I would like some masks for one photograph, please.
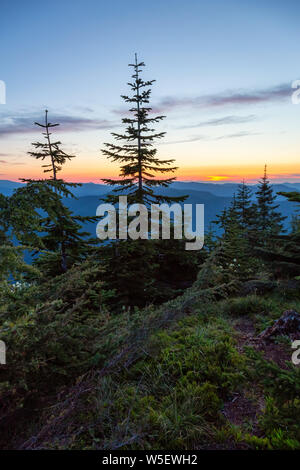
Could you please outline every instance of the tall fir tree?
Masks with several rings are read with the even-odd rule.
[[[44,135],[46,142],[35,142],[32,144],[36,150],[28,152],[31,156],[37,159],[42,159],[42,161],[48,159],[49,163],[42,165],[45,173],[51,172],[50,178],[56,181],[57,179],[57,174],[62,168],[66,161],[76,157],[66,153],[61,149],[61,141],[56,141],[52,142],[51,137],[52,133],[50,132],[52,128],[59,126],[58,122],[54,124],[48,121],[48,110],[45,110],[45,120],[44,124],[36,122],[34,124],[44,129],[43,135]]]
[[[51,129],[59,125],[48,122],[48,112],[46,109],[44,124],[36,122],[35,124],[43,129],[46,142],[34,142],[35,151],[28,152],[33,157],[46,162],[43,166],[45,173],[50,173],[50,178],[41,180],[23,179],[27,186],[17,191],[15,197],[30,204],[43,210],[47,215],[42,217],[35,211],[34,220],[39,219],[39,231],[45,233],[40,238],[41,245],[37,247],[45,250],[36,261],[36,265],[43,268],[43,272],[53,275],[65,272],[74,263],[83,259],[90,250],[90,244],[96,240],[86,239],[91,234],[82,231],[82,223],[87,222],[94,222],[99,219],[95,216],[89,217],[75,216],[63,203],[62,197],[74,197],[70,188],[81,185],[76,183],[67,183],[63,179],[59,179],[57,175],[67,161],[73,159],[74,155],[70,155],[61,150],[61,141],[52,141]],[[33,237],[36,231],[30,231]]]
[[[239,218],[242,226],[245,230],[251,228],[253,224],[254,212],[252,198],[252,190],[246,184],[244,178],[242,183],[238,186],[236,196],[236,207],[239,214]]]
[[[243,276],[247,266],[248,248],[247,240],[244,235],[244,229],[239,217],[239,214],[237,200],[235,194],[234,194],[232,203],[227,213],[221,253],[224,265],[229,271],[241,277]]]
[[[276,196],[269,181],[267,174],[267,167],[265,164],[264,175],[260,181],[256,192],[257,202],[257,220],[256,224],[258,244],[263,245],[267,245],[272,242],[270,237],[277,235],[283,231],[283,222],[286,218],[281,215],[280,211],[277,210],[279,205],[276,201]]]
[[[157,157],[157,151],[153,146],[153,142],[164,137],[165,132],[155,132],[153,125],[160,122],[166,116],[150,116],[151,107],[147,106],[150,100],[151,87],[155,80],[145,81],[140,77],[145,62],[139,62],[135,53],[135,62],[128,66],[133,68],[132,82],[128,83],[132,91],[132,96],[121,95],[124,101],[131,104],[130,112],[132,116],[121,119],[127,126],[124,134],[112,133],[112,136],[122,144],[105,143],[106,148],[101,152],[114,162],[119,162],[121,166],[120,179],[102,179],[106,184],[117,186],[113,194],[107,199],[114,203],[118,202],[118,192],[127,194],[129,203],[140,203],[147,204],[163,202],[178,202],[183,201],[185,197],[170,197],[166,195],[159,195],[155,193],[155,188],[162,186],[167,187],[176,177],[159,178],[156,176],[175,172],[177,167],[172,166],[174,159],[162,160]]]
[[[113,193],[104,199],[108,202],[118,204],[119,195],[127,195],[129,204],[138,203],[148,206],[153,203],[164,203],[183,202],[187,197],[172,197],[165,193],[159,195],[159,187],[167,188],[176,177],[162,177],[169,173],[174,173],[177,167],[173,166],[174,159],[160,160],[157,156],[157,151],[153,146],[155,141],[164,137],[165,132],[155,132],[154,125],[160,122],[165,116],[152,116],[150,105],[151,87],[155,80],[144,81],[140,75],[145,62],[138,62],[135,54],[135,62],[129,65],[133,70],[132,81],[128,84],[132,91],[131,96],[122,95],[123,100],[131,105],[129,111],[132,117],[126,117],[121,120],[127,126],[123,134],[111,133],[118,143],[106,143],[102,153],[111,160],[120,164],[120,179],[103,179],[106,184],[114,186]],[[117,308],[123,305],[139,306],[167,299],[175,295],[180,290],[182,283],[182,277],[181,272],[189,272],[188,281],[195,278],[197,269],[195,265],[198,257],[190,252],[185,252],[183,240],[138,240],[117,240],[112,243],[101,248],[101,255],[106,261],[108,274],[111,278],[111,284],[114,288],[116,293],[114,303]],[[179,271],[175,272],[174,265]]]
[[[223,233],[219,239],[218,255],[217,255],[223,268],[230,274],[242,279],[245,279],[251,275],[253,264],[250,256],[251,252],[249,239],[241,216],[240,205],[235,194],[234,194],[230,207],[224,209],[215,222],[217,224],[222,228]]]
[[[298,210],[297,208],[292,219],[291,230],[289,234],[276,234],[271,237],[273,243],[265,247],[261,247],[256,250],[257,254],[266,261],[270,262],[273,267],[273,271],[277,278],[284,277],[292,278],[300,275],[300,227],[298,214]],[[279,194],[286,197],[291,202],[300,204],[300,192],[280,192]]]

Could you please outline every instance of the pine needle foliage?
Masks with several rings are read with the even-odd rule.
[[[260,243],[264,246],[268,245],[270,236],[279,235],[283,230],[283,225],[282,223],[285,219],[278,210],[279,204],[276,203],[276,196],[273,192],[273,190],[268,178],[267,171],[267,167],[265,164],[264,174],[260,182],[256,193],[258,210],[257,229],[258,236]]]
[[[56,141],[52,142],[51,137],[52,133],[49,131],[54,127],[60,126],[58,123],[53,124],[48,121],[48,110],[45,110],[45,123],[43,124],[35,122],[36,125],[44,129],[43,135],[47,142],[35,142],[32,144],[36,150],[27,153],[35,158],[43,160],[49,159],[51,161],[41,166],[44,168],[44,173],[52,172],[51,178],[54,180],[57,180],[57,173],[62,170],[62,166],[67,162],[65,161],[70,160],[76,156],[70,155],[64,152],[61,148],[61,141]]]
[[[53,275],[65,272],[76,262],[83,260],[90,251],[92,246],[96,241],[88,238],[89,232],[82,232],[82,223],[87,222],[95,222],[99,218],[95,216],[88,217],[76,216],[63,204],[62,197],[75,197],[70,189],[81,185],[77,183],[68,183],[56,176],[66,162],[75,157],[68,154],[61,149],[61,142],[52,139],[51,128],[59,126],[48,121],[48,110],[45,110],[45,123],[41,124],[37,122],[35,124],[42,128],[46,142],[34,142],[33,145],[37,151],[27,152],[36,159],[47,160],[46,164],[42,165],[45,173],[50,173],[50,178],[37,180],[27,179],[21,179],[27,183],[26,187],[19,189],[13,197],[13,201],[18,202],[16,206],[19,217],[28,212],[30,219],[26,215],[22,238],[26,241],[45,251],[35,263],[48,275]],[[15,230],[19,235],[21,232],[16,215],[14,215]],[[43,232],[43,236],[36,237],[37,232]],[[46,216],[40,215],[40,208]]]
[[[106,143],[102,153],[114,162],[121,163],[120,179],[102,179],[106,184],[116,186],[114,194],[106,199],[114,203],[118,202],[118,193],[127,193],[129,203],[133,202],[147,204],[163,202],[182,202],[186,197],[172,197],[156,194],[155,189],[160,186],[166,187],[177,178],[173,177],[162,178],[163,174],[174,173],[178,167],[172,166],[174,159],[162,160],[157,157],[157,151],[153,146],[154,141],[164,137],[165,132],[156,132],[153,126],[166,117],[162,115],[151,117],[151,109],[148,105],[150,101],[151,87],[156,80],[144,81],[140,75],[145,62],[139,62],[135,53],[135,62],[128,66],[133,68],[132,81],[128,83],[132,91],[132,96],[121,95],[122,99],[132,106],[129,110],[132,116],[121,119],[126,126],[125,134],[111,133],[118,143]]]

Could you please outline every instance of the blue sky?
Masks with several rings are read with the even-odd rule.
[[[106,161],[100,152],[103,142],[111,140],[110,134],[120,123],[124,107],[119,95],[127,92],[126,84],[130,77],[127,64],[133,60],[134,51],[147,64],[143,77],[157,80],[153,88],[152,101],[154,109],[168,116],[159,126],[168,134],[158,147],[162,158],[173,156],[180,167],[179,178],[205,180],[218,175],[226,180],[235,180],[243,176],[254,180],[264,163],[268,164],[271,175],[278,180],[297,179],[300,173],[298,134],[300,107],[291,103],[291,82],[300,78],[298,51],[300,35],[299,21],[300,3],[295,1],[254,1],[234,0],[205,2],[200,0],[130,1],[53,1],[46,3],[36,1],[18,2],[2,0],[1,5],[0,34],[2,63],[0,79],[5,81],[7,89],[7,103],[0,106],[0,178],[36,175],[39,171],[39,164],[26,154],[32,141],[40,137],[32,122],[42,118],[45,107],[62,123],[57,133],[66,149],[79,155],[63,172],[66,178],[86,181],[117,174],[117,167]]]

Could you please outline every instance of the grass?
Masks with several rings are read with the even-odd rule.
[[[186,291],[184,295],[157,308],[151,306],[144,310],[113,316],[100,308],[91,283],[86,284],[94,272],[87,271],[87,281],[75,272],[58,293],[53,284],[55,301],[49,296],[46,303],[39,306],[39,319],[32,313],[26,312],[9,327],[8,335],[13,335],[13,331],[22,338],[22,343],[27,345],[31,334],[37,331],[44,314],[48,330],[56,336],[55,347],[45,341],[45,355],[51,353],[51,359],[62,378],[69,361],[73,364],[74,360],[66,354],[58,364],[55,354],[67,345],[78,360],[79,369],[71,379],[67,372],[65,382],[61,384],[56,397],[43,395],[44,401],[33,401],[37,413],[34,420],[21,422],[25,432],[18,444],[21,448],[62,449],[213,449],[220,448],[243,449],[300,449],[299,421],[300,417],[299,391],[300,387],[299,368],[292,366],[284,370],[253,350],[241,347],[237,326],[239,321],[247,320],[252,323],[255,336],[288,309],[300,310],[300,300],[279,295],[234,297],[234,284],[228,289],[224,284],[219,288],[207,286],[200,289],[198,285]],[[240,397],[256,411],[252,417],[246,412],[237,425],[223,410],[232,407],[236,397]],[[34,379],[35,394],[39,389],[39,381],[47,375],[47,365],[41,355],[40,363],[32,365],[28,359],[28,373],[21,381]],[[72,342],[66,342],[67,325],[73,325],[74,321],[78,322],[78,337],[72,332]],[[288,338],[278,338],[278,347],[289,347]],[[81,338],[86,336],[86,331],[90,332],[91,343],[81,345]],[[86,351],[93,351],[92,361],[81,361]],[[72,286],[77,279],[81,284],[81,296],[78,304],[78,289]],[[90,331],[90,310],[94,314],[93,327]],[[23,361],[19,343],[17,361]],[[23,385],[32,393],[33,386],[27,382]],[[32,350],[24,348],[27,355]],[[69,301],[74,295],[75,303]]]

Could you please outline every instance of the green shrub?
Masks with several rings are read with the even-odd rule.
[[[267,314],[270,308],[270,302],[259,296],[252,295],[250,296],[230,299],[226,301],[224,305],[224,309],[225,313],[235,316],[247,316],[255,314],[260,314],[262,313]]]
[[[300,369],[289,363],[286,369],[282,369],[272,361],[268,361],[262,357],[261,353],[248,348],[247,350],[248,356],[253,362],[253,368],[252,372],[253,376],[263,384],[266,396],[266,403],[264,413],[260,416],[259,423],[261,428],[269,439],[273,449],[296,449],[300,448],[300,429],[299,425],[300,419]]]

